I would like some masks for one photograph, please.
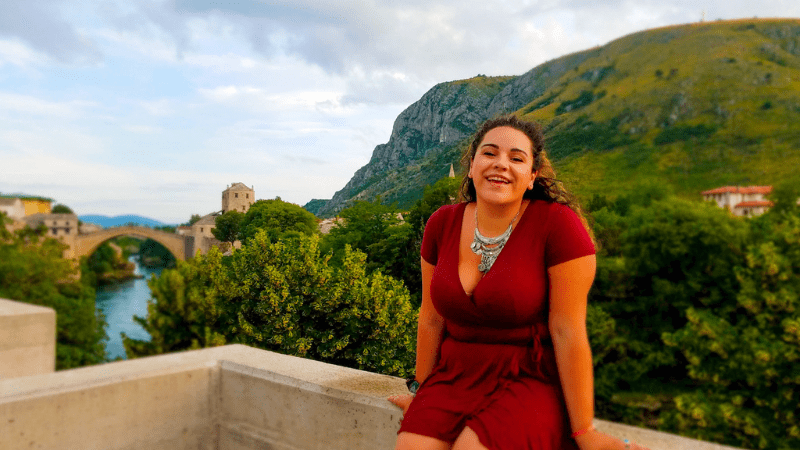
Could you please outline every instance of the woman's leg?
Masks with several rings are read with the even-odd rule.
[[[430,437],[407,432],[399,433],[395,450],[450,450],[451,446],[449,443]]]
[[[453,445],[452,450],[488,450],[480,441],[476,433],[469,427],[465,427]]]

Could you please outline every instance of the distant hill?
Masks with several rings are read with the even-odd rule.
[[[319,217],[331,216],[358,199],[370,200],[379,195],[384,203],[398,202],[401,208],[411,206],[421,195],[425,186],[446,175],[451,162],[459,172],[459,158],[471,135],[482,121],[499,114],[513,112],[542,124],[549,153],[559,176],[585,201],[598,193],[612,198],[643,184],[668,184],[677,195],[696,199],[703,190],[726,185],[766,185],[800,180],[800,97],[800,19],[749,19],[700,23],[648,30],[628,35],[604,45],[552,60],[516,77],[479,77],[438,84],[398,116],[389,141],[376,147],[369,162],[319,210]]]
[[[111,217],[100,215],[82,215],[78,217],[82,222],[95,224],[105,228],[119,226],[133,223],[141,226],[152,227],[159,227],[167,225],[157,220],[137,215],[126,215]]]

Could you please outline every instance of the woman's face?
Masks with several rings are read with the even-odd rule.
[[[510,204],[521,201],[527,189],[532,189],[536,174],[532,171],[533,163],[533,154],[531,141],[524,133],[514,128],[505,126],[491,129],[484,137],[477,149],[476,153],[471,162],[468,175],[473,181],[476,191],[476,195],[479,200],[497,204]]]

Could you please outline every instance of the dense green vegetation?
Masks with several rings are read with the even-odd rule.
[[[313,234],[317,232],[317,221],[315,216],[297,205],[283,201],[279,198],[268,200],[259,200],[252,204],[239,224],[240,230],[239,238],[243,241],[254,237],[260,229],[266,230],[271,239],[294,237]]]
[[[72,262],[61,258],[66,247],[57,240],[44,237],[45,228],[35,230],[25,229],[12,234],[5,230],[5,216],[0,212],[0,297],[53,308],[57,313],[56,366],[58,370],[106,362],[105,342],[107,338],[105,331],[105,318],[95,309],[95,291],[88,283],[77,280],[77,271]]]
[[[140,264],[146,267],[166,267],[168,268],[175,267],[177,261],[175,257],[168,249],[158,242],[152,239],[148,238],[140,244],[138,253]]]
[[[94,286],[122,281],[133,277],[135,266],[133,263],[128,262],[129,250],[118,245],[115,240],[114,246],[109,242],[105,242],[99,246],[95,252],[81,260],[81,278],[84,282]]]
[[[215,226],[212,231],[213,236],[220,241],[229,243],[231,245],[240,238],[241,230],[241,223],[245,216],[244,214],[234,210],[230,210],[221,215],[216,217],[215,222]]]
[[[357,251],[346,250],[341,264],[334,266],[319,250],[319,237],[300,234],[271,241],[267,230],[258,232],[230,257],[225,259],[215,247],[206,256],[198,256],[189,262],[180,262],[177,269],[163,271],[161,277],[149,280],[154,299],[148,304],[148,318],[136,318],[152,337],[150,342],[138,341],[123,336],[129,358],[185,349],[237,343],[377,372],[405,376],[413,367],[416,314],[409,301],[409,294],[400,282],[379,273],[367,274],[365,270],[365,255]]]
[[[737,218],[711,204],[681,200],[652,185],[631,190],[636,193],[611,200],[597,194],[588,204],[600,246],[597,277],[589,299],[595,314],[589,316],[590,331],[605,330],[605,335],[592,336],[599,410],[607,418],[645,424],[681,434],[748,448],[782,449],[800,447],[800,429],[796,426],[800,407],[800,380],[796,375],[800,361],[800,246],[800,211],[796,204],[749,220]]]

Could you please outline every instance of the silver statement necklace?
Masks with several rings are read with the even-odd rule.
[[[517,218],[521,209],[521,205],[517,213],[512,220],[505,232],[498,236],[493,238],[483,236],[479,231],[478,227],[477,212],[477,205],[475,211],[475,220],[476,224],[474,234],[474,238],[470,249],[477,255],[481,257],[481,261],[478,266],[478,270],[484,274],[489,271],[492,266],[509,239],[512,229],[512,225]]]

